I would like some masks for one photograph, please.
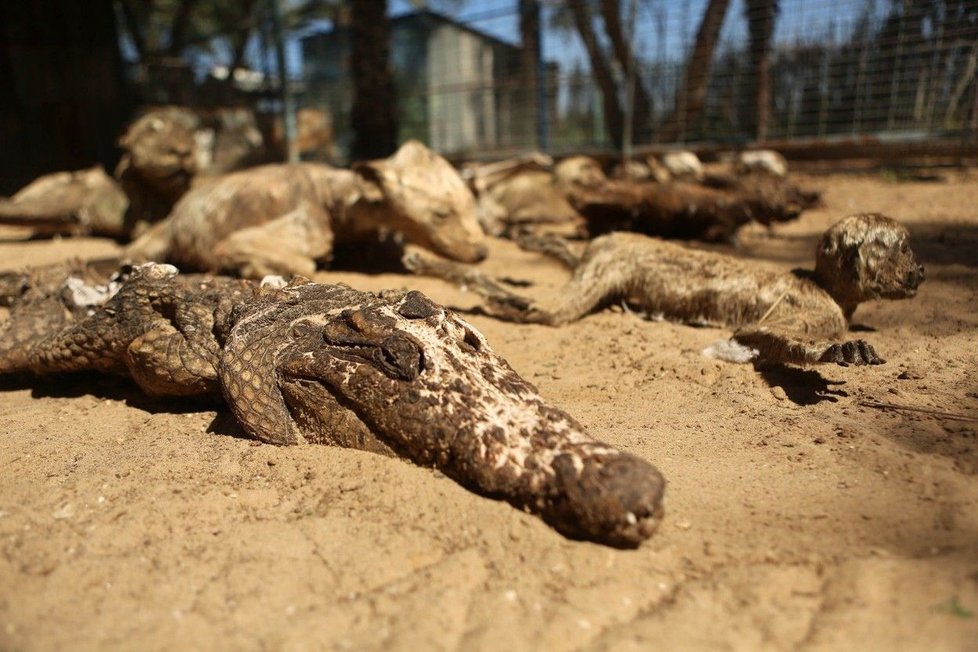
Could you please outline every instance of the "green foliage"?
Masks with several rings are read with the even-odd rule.
[[[966,608],[959,602],[959,598],[955,595],[948,599],[947,601],[934,606],[932,611],[944,613],[960,619],[969,619],[973,617],[974,613],[970,610]]]
[[[185,56],[191,48],[214,53],[221,50],[222,45],[234,52],[241,49],[254,32],[269,17],[270,0],[119,0],[125,30],[131,38],[142,62],[163,56]],[[345,4],[343,0],[285,0],[283,8],[284,27],[288,31],[305,29],[317,21],[342,21]]]

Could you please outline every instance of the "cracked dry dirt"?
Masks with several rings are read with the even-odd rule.
[[[951,171],[946,183],[890,183],[879,175],[804,178],[827,191],[825,206],[769,233],[746,233],[742,253],[782,268],[811,265],[816,234],[849,211],[880,210],[908,224],[928,277],[916,300],[863,306],[854,320],[889,363],[875,368],[762,369],[707,360],[698,352],[727,332],[643,321],[635,315],[606,311],[557,330],[470,317],[498,352],[554,402],[609,442],[654,461],[668,478],[667,518],[659,533],[638,551],[621,551],[564,539],[537,519],[471,493],[431,470],[355,451],[322,447],[278,448],[243,440],[227,415],[206,406],[148,401],[120,382],[87,377],[31,387],[9,380],[0,384],[0,648],[34,650],[180,649],[291,650],[339,649],[645,650],[649,649],[820,650],[828,649],[975,650],[978,635],[978,172]],[[65,255],[108,256],[118,247],[105,240],[19,241],[11,230],[0,243],[0,268],[56,261]],[[534,292],[552,291],[566,276],[556,265],[497,242],[487,266],[491,272],[535,280]],[[474,298],[437,281],[329,272],[316,280],[342,280],[365,289],[414,285],[444,304],[473,306]],[[933,411],[882,410],[861,405],[869,399]]]

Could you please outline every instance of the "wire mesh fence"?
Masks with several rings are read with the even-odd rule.
[[[557,153],[586,149],[617,151],[679,143],[741,144],[850,141],[978,142],[978,0],[492,0],[391,0],[391,61],[396,87],[400,139],[419,138],[443,153],[458,156],[499,156],[532,148]],[[269,7],[284,8],[290,16],[316,6],[329,9],[318,18],[285,25],[286,72],[299,110],[299,139],[305,125],[315,125],[320,156],[340,161],[349,159],[353,86],[350,75],[351,39],[344,12],[351,4],[338,0],[249,0],[237,3],[181,3],[251,16],[248,29],[235,14],[185,48],[180,57],[135,57],[129,78],[143,104],[249,105],[267,118],[282,114],[281,77]],[[126,20],[125,8],[144,6],[131,0],[115,0],[125,56],[139,50],[135,22]],[[237,31],[220,31],[223,24],[238,26]]]
[[[872,136],[881,139],[975,138],[978,121],[978,0],[696,0],[680,3],[667,0],[445,1],[430,9],[405,8],[392,19],[392,60],[398,92],[401,137],[418,137],[444,152],[460,155],[489,155],[532,148],[558,152],[586,148],[611,148],[681,142],[707,142],[736,145],[752,142]],[[303,106],[320,108],[331,115],[340,152],[349,138],[346,127],[351,93],[344,58],[349,55],[344,30],[328,26],[298,38]],[[526,12],[538,8],[538,26],[530,25],[539,40],[538,57],[526,28]],[[718,28],[707,25],[709,12],[720,16]]]

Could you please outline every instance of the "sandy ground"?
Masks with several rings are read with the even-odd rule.
[[[624,551],[564,539],[536,518],[472,493],[430,469],[355,451],[313,446],[278,448],[245,440],[225,413],[197,405],[148,401],[120,381],[86,378],[29,386],[9,380],[0,385],[0,648],[34,650],[190,649],[285,650],[343,649],[594,650],[978,649],[978,173],[950,171],[944,183],[895,183],[884,175],[822,176],[806,179],[826,190],[826,206],[768,234],[756,229],[744,235],[742,253],[783,268],[812,265],[814,237],[848,211],[879,210],[908,224],[928,277],[916,300],[863,306],[855,321],[889,363],[875,368],[759,369],[705,359],[699,352],[727,332],[644,320],[612,309],[560,329],[505,324],[474,315],[471,320],[515,368],[602,439],[654,462],[668,478],[667,517],[660,531],[638,550]],[[110,255],[117,246],[104,240],[18,241],[10,231],[0,245],[0,268],[52,262],[68,255]],[[491,272],[535,280],[537,292],[553,291],[566,276],[556,265],[498,242],[487,265]],[[448,305],[472,306],[474,298],[438,281],[329,272],[317,280],[342,280],[362,288],[415,286]],[[921,411],[870,408],[866,399],[913,407]]]

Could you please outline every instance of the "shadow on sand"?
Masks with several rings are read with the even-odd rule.
[[[978,223],[952,223],[931,222],[927,223],[905,223],[911,233],[911,244],[918,257],[926,268],[928,264],[937,265],[960,265],[978,269]]]
[[[841,389],[834,389],[833,386],[845,385],[845,381],[834,381],[826,379],[817,371],[767,363],[755,363],[755,369],[763,379],[771,388],[780,387],[784,392],[788,400],[798,405],[813,405],[824,401],[837,402],[840,397],[848,397],[848,393]]]
[[[34,376],[27,374],[16,374],[0,378],[0,392],[30,390],[32,398],[78,398],[84,396],[91,396],[101,399],[123,401],[126,405],[152,413],[184,414],[220,408],[223,404],[218,397],[205,396],[193,397],[154,397],[146,395],[130,379],[91,372],[81,372],[56,376]]]

